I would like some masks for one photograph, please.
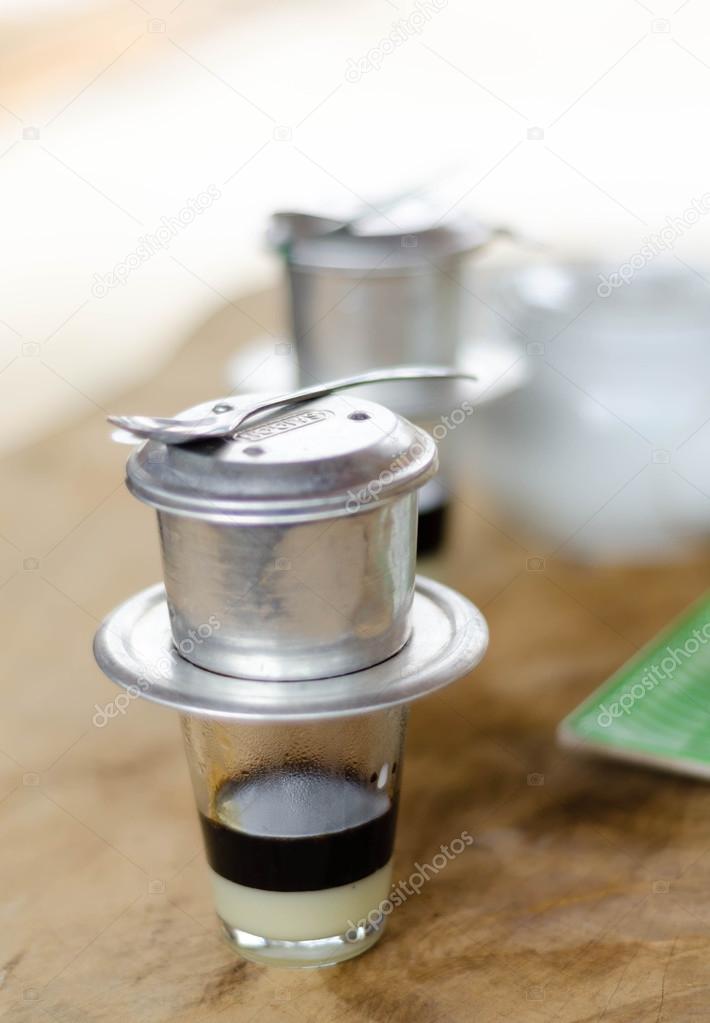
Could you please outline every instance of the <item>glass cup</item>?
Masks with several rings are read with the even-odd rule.
[[[407,712],[406,704],[361,715],[301,722],[235,722],[213,718],[183,715],[181,721],[204,841],[217,913],[229,941],[245,958],[261,963],[295,967],[331,965],[362,953],[379,939],[387,916],[381,908],[388,898]]]

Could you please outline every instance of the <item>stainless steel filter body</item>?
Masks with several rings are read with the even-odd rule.
[[[200,520],[158,512],[165,579],[174,638],[180,652],[198,665],[227,674],[263,679],[300,679],[331,676],[358,670],[389,657],[403,646],[410,633],[409,615],[414,589],[414,548],[416,541],[416,494],[408,494],[359,515],[309,523],[243,526]]]
[[[436,450],[430,437],[389,410],[355,397],[336,395],[260,419],[230,439],[177,447],[149,442],[130,458],[127,483],[134,494],[157,508],[168,605],[174,641],[181,655],[199,666],[222,674],[266,680],[326,678],[364,669],[397,653],[408,640],[414,586],[418,489],[436,471]]]
[[[272,220],[271,236],[284,258],[289,283],[291,324],[298,354],[300,374],[303,384],[373,367],[433,361],[454,365],[465,328],[461,283],[466,258],[489,243],[494,232],[463,213],[445,215],[425,202],[413,202],[387,216],[370,216],[337,225],[317,216],[277,213]],[[387,402],[391,394],[396,409],[416,410],[418,396],[428,392],[420,383],[370,390],[367,395]]]
[[[455,255],[438,264],[426,263],[400,270],[332,268],[302,265],[291,261],[287,264],[291,301],[292,325],[298,353],[301,379],[304,384],[370,368],[435,360],[444,364],[456,364],[458,346],[463,332],[460,286],[463,256]]]

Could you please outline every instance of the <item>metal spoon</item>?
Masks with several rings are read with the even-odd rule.
[[[356,386],[402,380],[439,379],[463,378],[476,381],[477,377],[467,372],[448,367],[429,367],[405,366],[373,371],[313,386],[270,398],[259,400],[252,405],[238,410],[229,405],[214,405],[213,415],[191,420],[178,418],[157,418],[141,416],[107,416],[109,422],[137,436],[173,445],[179,445],[201,439],[233,435],[246,420],[257,413],[281,406],[326,396],[336,391]]]

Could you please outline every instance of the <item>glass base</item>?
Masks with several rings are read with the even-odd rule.
[[[317,939],[288,941],[260,937],[232,927],[220,918],[224,933],[229,943],[242,957],[259,964],[288,968],[316,968],[334,965],[364,953],[378,941],[384,931],[384,918],[376,925],[367,924],[345,934]]]

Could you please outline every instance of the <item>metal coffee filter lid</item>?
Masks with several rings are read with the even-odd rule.
[[[437,470],[436,445],[428,434],[381,405],[354,396],[332,395],[253,418],[229,438],[205,440],[183,445],[168,445],[150,439],[131,455],[127,467],[127,486],[136,497],[163,511],[217,521],[256,523],[305,521],[363,511],[379,503],[423,485]],[[180,414],[183,418],[201,419],[215,407],[227,403],[236,409],[253,404],[253,394],[203,403]]]
[[[271,220],[270,239],[284,254],[291,266],[325,270],[373,270],[383,273],[429,265],[463,253],[473,251],[486,245],[497,232],[465,212],[445,210],[417,198],[392,206],[383,214],[372,209],[348,221],[339,222],[319,214],[293,213],[276,213]]]

